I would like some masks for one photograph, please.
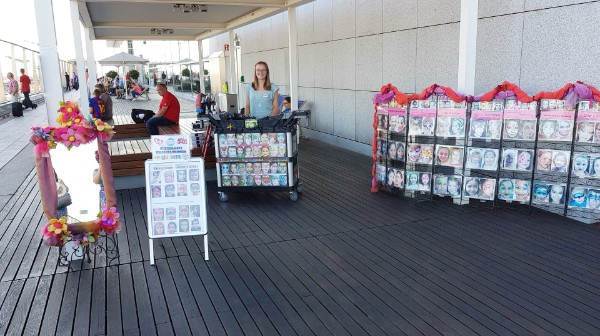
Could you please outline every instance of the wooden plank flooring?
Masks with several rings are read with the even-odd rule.
[[[43,246],[39,234],[43,220],[35,171],[31,172],[14,195],[0,211],[0,334],[24,335],[396,335],[600,335],[600,229],[544,213],[527,214],[524,210],[510,207],[494,211],[478,204],[459,207],[447,201],[421,202],[370,193],[369,158],[312,140],[301,143],[300,173],[306,189],[297,202],[291,202],[285,193],[232,194],[228,203],[219,202],[214,184],[208,183],[210,261],[204,262],[202,237],[192,237],[155,240],[156,266],[150,266],[145,221],[147,217],[144,189],[121,190],[117,193],[124,226],[118,237],[120,258],[109,267],[105,258],[97,258],[90,264],[73,263],[73,270],[57,265],[57,249]],[[126,153],[146,145],[142,140],[129,147],[111,146],[111,150]]]

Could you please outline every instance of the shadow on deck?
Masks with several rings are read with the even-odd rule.
[[[0,334],[116,334],[307,335],[472,335],[511,334],[600,335],[600,231],[595,227],[578,224],[550,214],[536,213],[532,216],[514,209],[492,210],[470,206],[459,207],[448,202],[418,202],[370,193],[369,158],[312,140],[300,145],[300,174],[306,190],[297,202],[291,202],[285,193],[232,194],[228,203],[219,202],[215,183],[209,183],[209,220],[210,262],[203,261],[201,236],[155,240],[156,266],[149,266],[144,189],[122,190],[118,195],[124,226],[118,238],[121,255],[117,265],[106,267],[101,261],[76,266],[73,272],[56,266],[57,249],[41,245],[39,229],[43,221],[34,171],[0,213]]]

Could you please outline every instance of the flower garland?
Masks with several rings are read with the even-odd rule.
[[[110,140],[114,132],[112,126],[99,119],[90,117],[86,119],[75,102],[61,102],[56,120],[61,126],[32,127],[31,141],[35,146],[36,164],[44,208],[44,213],[49,220],[42,230],[43,240],[47,246],[63,246],[70,238],[76,245],[87,246],[96,243],[102,230],[111,236],[120,229],[120,216],[115,207],[116,201],[113,182],[112,171],[106,141]],[[56,218],[56,207],[57,201],[53,170],[49,153],[50,149],[54,149],[60,143],[69,149],[93,142],[97,138],[100,156],[100,166],[105,165],[102,170],[105,187],[110,187],[110,201],[109,206],[99,212],[96,219],[92,221],[67,224],[67,217]]]

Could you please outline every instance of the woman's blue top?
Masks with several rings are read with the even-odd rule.
[[[273,108],[273,101],[275,92],[279,89],[277,85],[272,83],[270,91],[257,91],[253,89],[251,84],[246,86],[246,93],[250,103],[250,115],[257,118],[263,118],[271,115]]]

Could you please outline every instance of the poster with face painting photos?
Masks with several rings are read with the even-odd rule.
[[[596,211],[600,211],[600,188],[592,188],[575,186],[570,189],[568,205],[569,208],[587,209]]]
[[[387,168],[387,173],[386,186],[396,188],[400,189],[404,188],[404,170],[400,169],[392,168]]]
[[[466,177],[464,182],[463,197],[484,200],[493,200],[495,195],[496,180],[490,178],[470,177]]]
[[[600,143],[600,103],[593,101],[581,101],[578,105],[578,110],[576,130],[576,142],[581,143]]]
[[[542,99],[540,105],[541,109],[540,114],[540,125],[538,135],[538,140],[543,141],[550,141],[571,142],[572,140],[575,113],[573,107],[567,105],[564,100],[548,99]]]
[[[430,192],[431,186],[431,172],[407,171],[406,174],[406,180],[405,182],[406,186],[406,190],[422,191],[426,192]]]
[[[600,179],[600,154],[582,153],[574,153],[573,157],[572,166],[572,173],[574,177],[583,178],[591,178]]]
[[[498,199],[503,200],[509,202],[513,202],[528,203],[530,199],[531,195],[531,182],[528,180],[513,179],[501,178],[498,183]]]
[[[503,117],[503,140],[510,140],[535,141],[536,137],[537,117],[536,112],[537,106],[536,102],[525,103],[513,100],[507,100],[505,106]]]
[[[150,160],[146,161],[145,165],[147,210],[149,215],[148,226],[148,233],[150,238],[158,238],[206,234],[207,228],[206,197],[205,193],[204,160],[200,158],[195,158],[189,161],[181,162],[156,161]]]
[[[407,151],[407,163],[420,164],[425,164],[430,165],[433,161],[433,154],[434,144],[425,144],[409,143]]]
[[[536,171],[543,172],[568,173],[569,169],[570,157],[570,151],[555,150],[541,149],[537,149]]]
[[[462,188],[462,176],[458,175],[449,175],[435,174],[433,180],[433,193],[440,196],[460,197]]]
[[[466,102],[462,102],[458,103],[448,99],[440,99],[438,101],[437,122],[435,136],[449,138],[464,138],[466,125]]]
[[[536,181],[535,180],[533,188],[533,198],[532,202],[538,204],[551,205],[563,207],[565,203],[567,197],[566,192],[566,184],[550,182]]]
[[[433,136],[434,134],[436,119],[436,109],[434,101],[426,100],[416,100],[411,102],[411,106],[409,112],[409,135],[414,136]]]
[[[498,160],[498,156],[499,150],[492,148],[487,148],[469,147],[467,150],[468,155],[467,158],[466,168],[470,169],[474,169],[494,171],[497,170]]]
[[[388,114],[389,132],[398,134],[403,135],[406,133],[406,125],[407,105],[399,105],[394,99],[389,103],[388,110]]]
[[[520,171],[533,171],[534,154],[534,150],[530,149],[502,148],[501,169],[505,170]]]
[[[469,136],[473,139],[483,139],[500,140],[502,128],[503,105],[503,101],[493,101],[491,102],[476,102],[472,103],[472,108],[470,124],[470,131]]]

